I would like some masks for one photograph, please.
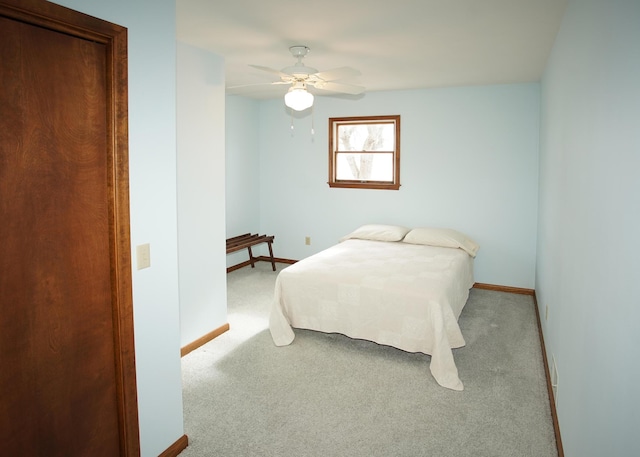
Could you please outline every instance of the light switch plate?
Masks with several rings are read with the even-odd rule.
[[[150,243],[140,245],[136,246],[136,251],[137,269],[139,270],[150,267]]]

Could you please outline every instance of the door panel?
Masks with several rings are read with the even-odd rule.
[[[114,107],[113,44],[108,40],[93,40],[73,32],[73,26],[45,26],[6,15],[0,18],[0,237],[2,245],[0,260],[0,353],[2,357],[0,380],[0,453],[8,455],[61,456],[97,456],[136,455],[139,451],[135,410],[132,331],[131,310],[127,196],[122,192],[126,187],[126,152],[121,141],[127,134],[117,127],[122,125],[122,108]],[[67,20],[76,17],[69,10],[45,4],[45,12],[61,15]]]

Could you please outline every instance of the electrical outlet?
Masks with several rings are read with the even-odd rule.
[[[305,236],[305,245],[310,245],[311,243],[311,238],[307,236],[306,238]]]
[[[150,243],[140,245],[136,246],[136,251],[137,269],[139,270],[150,267]]]

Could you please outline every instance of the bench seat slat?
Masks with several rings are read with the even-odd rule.
[[[248,249],[248,251],[252,268],[254,267],[254,258],[252,252],[251,247],[262,243],[267,243],[268,245],[273,271],[276,271],[275,263],[271,244],[274,242],[274,236],[263,235],[247,233],[233,237],[226,240],[226,252],[227,254],[239,251],[243,249]]]

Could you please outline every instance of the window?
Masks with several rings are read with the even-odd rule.
[[[388,116],[329,118],[329,187],[399,190],[400,185],[400,115],[391,115]]]

